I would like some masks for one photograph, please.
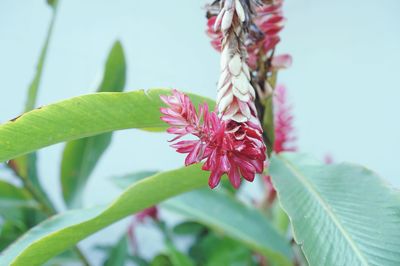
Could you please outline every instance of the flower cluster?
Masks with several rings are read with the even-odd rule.
[[[252,69],[256,68],[258,58],[261,56],[271,54],[271,53],[280,41],[279,33],[283,29],[285,21],[282,10],[283,0],[273,0],[275,1],[270,1],[256,8],[254,18],[254,25],[250,27],[245,42],[248,55],[247,63]],[[221,52],[223,36],[223,32],[214,27],[217,17],[215,14],[210,14],[207,23],[207,28],[206,33],[210,38],[212,47]],[[286,54],[282,55],[273,56],[271,64],[274,69],[286,68],[291,65],[291,59],[290,55]]]
[[[217,187],[222,175],[227,174],[229,179],[235,188],[239,187],[242,177],[251,182],[257,173],[262,173],[266,159],[266,147],[264,143],[263,132],[258,115],[255,101],[257,97],[253,84],[260,93],[260,80],[252,81],[252,75],[256,72],[255,65],[249,67],[247,63],[252,61],[251,56],[266,59],[261,53],[269,53],[279,41],[278,33],[282,27],[281,4],[277,3],[271,3],[257,9],[260,15],[255,17],[255,21],[261,30],[261,37],[256,38],[249,32],[255,24],[253,20],[258,0],[220,0],[211,5],[214,13],[209,19],[207,33],[213,38],[212,45],[221,52],[220,69],[220,76],[217,87],[216,112],[210,112],[206,104],[200,105],[198,114],[187,96],[175,90],[172,96],[163,96],[162,100],[167,104],[169,108],[162,108],[163,120],[171,125],[167,132],[178,135],[171,141],[175,141],[184,136],[189,134],[197,138],[193,140],[181,140],[172,145],[178,152],[187,154],[184,164],[188,165],[205,160],[203,169],[211,171],[209,182],[211,188]],[[285,55],[267,59],[271,66],[268,71],[288,66],[291,60],[290,56]],[[272,86],[266,82],[267,88]]]
[[[241,180],[241,176],[249,181],[253,181],[256,173],[262,173],[264,161],[266,160],[266,148],[263,142],[260,126],[250,121],[243,123],[239,123],[233,120],[226,121],[218,117],[217,113],[209,111],[206,103],[199,106],[198,114],[188,96],[178,91],[174,90],[171,96],[161,96],[161,99],[169,106],[160,110],[164,114],[161,119],[171,125],[167,132],[177,135],[172,141],[175,141],[184,136],[189,134],[196,137],[194,140],[181,140],[171,145],[180,153],[187,154],[185,161],[186,166],[192,164],[205,160],[202,170],[207,170],[211,172],[209,180],[209,186],[213,188],[217,186],[223,174],[227,174],[232,185],[236,188],[240,187]]]

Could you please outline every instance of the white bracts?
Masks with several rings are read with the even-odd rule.
[[[239,0],[225,0],[221,10],[217,18],[214,27],[222,31],[223,35],[221,59],[221,75],[218,83],[217,104],[219,113],[224,120],[233,120],[240,123],[246,122],[256,115],[256,111],[254,103],[255,97],[255,91],[250,82],[251,78],[249,68],[246,62],[246,53],[243,44],[243,32],[242,28],[246,18],[244,10]]]

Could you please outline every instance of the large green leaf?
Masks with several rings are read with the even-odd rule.
[[[141,90],[124,93],[110,92],[99,93],[81,96],[66,100],[37,109],[27,113],[4,124],[0,125],[0,162],[2,162],[44,147],[57,143],[100,134],[117,130],[132,128],[147,129],[154,131],[164,131],[167,127],[166,123],[160,120],[160,114],[159,109],[163,104],[158,96],[165,94],[169,94],[170,90],[160,89],[154,89],[146,91]],[[196,105],[203,102],[208,102],[212,109],[214,104],[211,100],[198,96],[188,94]]]
[[[200,165],[194,165],[192,166],[183,168],[176,170],[160,173],[142,180],[132,185],[113,202],[107,206],[80,210],[73,210],[53,217],[35,227],[7,249],[0,257],[0,266],[19,265],[41,265],[49,259],[73,246],[78,242],[88,236],[117,221],[129,215],[154,205],[168,198],[207,185],[208,172],[202,171]]]
[[[164,206],[185,216],[190,219],[206,225],[244,243],[250,247],[266,255],[278,265],[290,265],[291,258],[293,257],[289,241],[274,228],[266,217],[256,209],[243,204],[227,193],[220,191],[212,191],[209,189],[200,189],[202,190],[193,191],[169,200],[161,205]]]
[[[90,175],[103,154],[111,142],[112,137],[112,133],[105,133],[96,136],[75,140],[67,143],[64,149],[61,167],[61,179],[63,198],[69,208],[76,208],[81,206],[82,193]],[[121,44],[118,40],[113,46],[106,61],[103,79],[98,89],[98,92],[120,92],[124,89],[126,77],[126,64],[123,49]]]
[[[295,240],[300,245],[310,265],[383,265],[387,266],[400,264],[400,193],[390,188],[374,173],[363,167],[350,164],[326,165],[314,162],[299,154],[284,154],[273,157],[270,172],[282,206],[289,216],[292,223]]]

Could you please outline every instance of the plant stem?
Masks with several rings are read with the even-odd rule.
[[[53,205],[43,196],[43,194],[38,191],[29,179],[21,178],[26,189],[31,195],[33,199],[34,199],[40,204],[41,208],[45,213],[48,217],[49,217],[56,214],[57,212]]]
[[[74,246],[74,248],[73,249],[80,259],[84,265],[85,266],[90,266],[90,264],[86,257],[83,253],[79,248],[78,246]]]

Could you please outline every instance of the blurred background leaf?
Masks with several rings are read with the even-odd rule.
[[[180,251],[173,246],[171,245],[167,245],[167,253],[173,266],[194,266],[194,262],[192,261],[190,257]]]
[[[38,204],[32,199],[27,191],[21,188],[0,179],[0,215],[8,217],[12,215],[14,212],[21,212],[25,208],[39,208]]]
[[[170,259],[167,255],[163,254],[158,254],[160,255],[155,256],[152,261],[150,265],[153,266],[173,266],[173,265]]]
[[[293,256],[289,242],[282,234],[275,229],[271,223],[260,211],[253,207],[245,205],[223,190],[219,191],[212,191],[207,188],[189,192],[169,200],[162,204],[161,206],[178,213],[191,220],[205,225],[213,229],[239,241],[251,248],[256,250],[269,258],[269,260],[277,265],[290,265]]]
[[[77,208],[82,206],[82,196],[85,186],[90,175],[103,154],[111,143],[112,132],[91,137],[75,140],[67,143],[64,149],[61,166],[61,182],[64,201],[69,208]],[[126,65],[124,53],[121,43],[118,40],[113,46],[106,61],[103,79],[98,89],[98,92],[122,92],[125,86],[126,72]]]
[[[129,256],[129,250],[128,239],[126,235],[124,235],[114,246],[110,248],[108,256],[103,265],[105,266],[126,265],[126,261],[128,260]]]
[[[124,189],[125,189],[134,183],[135,183],[145,178],[156,174],[158,172],[156,171],[139,171],[141,172],[137,172],[129,174],[122,176],[111,177],[112,182],[116,184],[119,188]]]
[[[258,265],[253,258],[252,251],[240,242],[227,237],[221,236],[213,233],[209,233],[204,237],[197,240],[191,248],[189,253],[198,261],[198,265],[216,266],[221,265],[235,265],[239,266],[244,265],[249,266]]]
[[[173,233],[177,235],[193,235],[195,236],[199,234],[205,230],[205,226],[197,222],[191,221],[186,221],[176,225],[173,229]]]

